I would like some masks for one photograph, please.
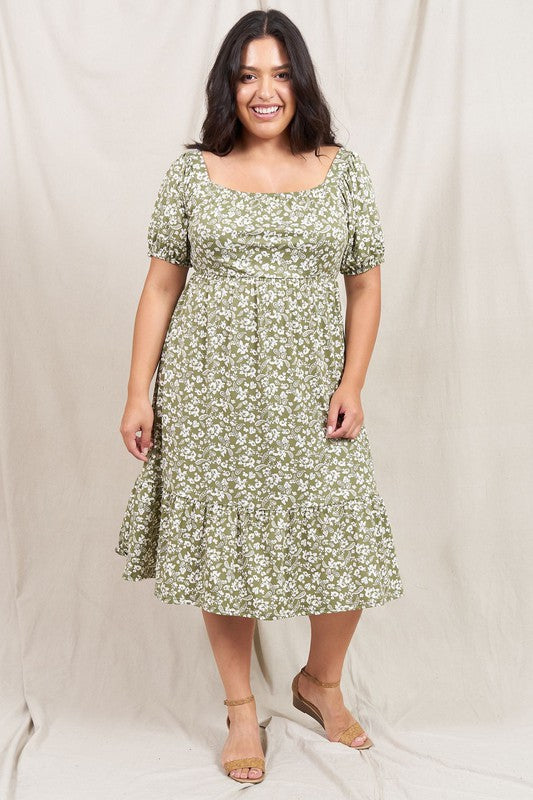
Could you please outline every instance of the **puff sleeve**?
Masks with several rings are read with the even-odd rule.
[[[341,274],[360,274],[384,262],[384,238],[378,209],[376,203],[373,185],[366,164],[358,154],[350,151],[345,178],[345,198],[347,202],[348,225],[349,235],[348,243],[341,262],[340,269]]]
[[[166,172],[158,191],[148,228],[147,238],[148,248],[148,255],[156,257],[177,265],[190,266],[190,243],[188,237],[188,221],[186,197],[186,154],[182,153],[178,158],[174,160]]]

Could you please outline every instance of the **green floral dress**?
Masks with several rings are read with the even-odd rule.
[[[370,176],[361,156],[342,146],[336,153],[323,184],[303,191],[272,193],[238,191],[212,182],[200,150],[186,150],[172,162],[161,183],[148,229],[148,254],[191,269],[170,321],[156,375],[152,405],[154,411],[153,446],[136,479],[126,507],[115,552],[127,558],[122,578],[132,581],[155,577],[154,595],[164,602],[195,605],[211,612],[268,620],[381,605],[404,594],[385,505],[377,489],[368,435],[364,424],[355,439],[328,439],[324,433],[330,398],[340,381],[344,364],[344,325],[339,290],[339,274],[358,274],[384,262],[384,240]]]

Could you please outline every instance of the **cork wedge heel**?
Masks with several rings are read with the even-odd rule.
[[[260,783],[265,778],[265,762],[264,758],[255,756],[242,757],[242,758],[225,761],[223,765],[226,772],[229,777],[238,782],[245,783]],[[240,778],[230,775],[231,770],[240,768],[256,768],[262,770],[263,774],[257,778]],[[252,694],[244,698],[233,700],[224,699],[224,704],[228,706],[233,705],[238,705],[243,703],[250,702],[254,699],[254,695]],[[230,722],[229,715],[226,716],[226,723],[229,730]]]
[[[322,687],[336,687],[340,685],[340,680],[333,682],[324,682],[319,680],[307,672],[305,665],[296,675],[292,682],[293,706],[314,718],[325,729],[324,720],[319,708],[301,695],[298,689],[298,678],[301,673]],[[355,722],[342,732],[340,737],[337,741],[349,746],[355,737],[359,736],[366,732],[356,720]],[[361,750],[370,748],[373,744],[367,733],[367,739],[361,744],[352,748]]]

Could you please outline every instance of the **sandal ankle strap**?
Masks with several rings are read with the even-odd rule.
[[[222,702],[228,706],[232,705],[230,706],[241,704],[248,702],[249,702],[254,699],[254,695],[252,694],[242,699],[240,699],[230,700],[226,699]]]
[[[325,682],[318,679],[307,671],[305,666],[300,670],[305,676],[309,678],[317,684],[324,687],[328,687],[332,688],[336,687],[340,685],[340,679],[336,681],[332,682]]]

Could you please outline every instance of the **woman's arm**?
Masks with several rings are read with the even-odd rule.
[[[127,449],[136,457],[144,461],[148,460],[146,453],[151,444],[151,434],[153,422],[153,411],[149,396],[149,387],[160,357],[165,337],[173,311],[186,282],[188,267],[176,265],[152,256],[149,269],[141,295],[135,319],[131,361],[127,400],[120,428]],[[141,429],[140,439],[134,434]]]
[[[345,363],[342,379],[342,383],[360,392],[364,384],[368,367],[375,343],[379,326],[381,307],[381,284],[380,265],[358,275],[344,275],[346,294],[345,343]]]
[[[343,373],[339,386],[332,396],[330,402],[327,424],[332,430],[326,435],[330,438],[354,438],[359,432],[364,419],[360,396],[377,336],[381,311],[381,266],[378,265],[362,273],[344,276],[346,292],[345,345],[345,359]],[[340,427],[336,428],[340,413],[344,414]]]

